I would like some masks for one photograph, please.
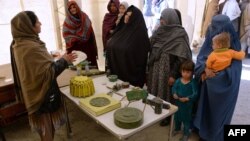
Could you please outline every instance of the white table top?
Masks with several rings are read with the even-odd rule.
[[[145,109],[144,114],[143,124],[137,128],[133,129],[123,129],[115,125],[113,115],[115,111],[115,110],[112,111],[99,116],[95,116],[91,114],[80,106],[79,103],[80,98],[74,97],[70,95],[70,90],[69,86],[65,87],[61,88],[61,90],[65,96],[71,100],[73,102],[81,109],[91,117],[99,124],[101,125],[109,131],[114,135],[120,139],[125,139],[138,132],[139,131],[143,130],[144,128],[148,127],[165,118],[169,116],[170,116],[176,112],[178,108],[172,104],[170,109],[169,110],[163,109],[161,114],[155,114],[154,111],[151,106],[147,105]],[[106,86],[111,86],[117,83],[121,83],[122,81],[113,82],[109,82],[106,76],[98,76],[100,77],[93,78],[94,85],[96,90],[95,94],[106,93],[110,91]],[[129,104],[129,107],[134,107],[143,110],[145,104],[140,100]],[[129,91],[132,87],[118,91],[120,95],[121,94],[125,96],[126,95],[126,91]],[[128,103],[129,102],[125,99],[124,98],[121,102],[121,107],[125,107]],[[115,94],[113,94],[113,98],[120,99],[118,100],[122,99],[122,96]],[[152,98],[155,96],[149,95],[148,98]]]

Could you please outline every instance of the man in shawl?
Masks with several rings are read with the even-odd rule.
[[[189,45],[189,39],[187,34],[184,28],[180,25],[180,21],[178,16],[175,10],[170,8],[166,8],[161,14],[161,25],[154,33],[151,38],[151,42],[152,50],[149,57],[148,66],[148,74],[147,81],[148,91],[152,94],[165,100],[172,103],[171,92],[171,88],[175,80],[181,76],[180,71],[180,65],[186,60],[192,60],[192,54]],[[167,121],[164,119],[161,125],[167,125]]]
[[[206,34],[207,29],[210,23],[211,23],[212,17],[218,14],[219,6],[219,0],[211,0],[208,5],[206,11],[204,15],[206,17],[204,17],[205,19],[203,23],[201,37],[204,37]]]
[[[240,37],[242,50],[246,51],[246,55],[250,54],[250,51],[248,51],[250,46],[250,0],[246,0],[242,2],[245,2],[241,4],[241,8],[242,12],[240,26]]]
[[[110,13],[106,13],[104,17],[102,29],[102,36],[104,51],[105,53],[106,47],[107,41],[108,41],[111,36],[111,35],[113,31],[116,26],[116,21],[118,17],[119,12],[118,8],[119,10],[119,0],[110,0],[108,4],[107,8],[109,12]]]
[[[249,4],[250,0],[242,0],[239,4],[239,5],[241,12],[243,12],[248,4]]]
[[[147,33],[146,25],[141,12],[139,9],[132,5],[127,10],[127,11],[121,19],[114,32],[107,44],[107,50],[106,52],[108,64],[108,68],[111,74],[115,74],[118,75],[118,78],[124,81],[128,82],[132,85],[140,87],[143,87],[145,80],[145,74],[146,70],[147,60],[148,53],[150,49],[150,44]]]
[[[239,38],[230,20],[227,16],[223,15],[216,15],[212,20],[212,22],[208,29],[205,39],[205,41],[198,55],[195,70],[195,75],[198,80],[200,80],[202,74],[205,73],[209,78],[204,81],[199,81],[199,86],[198,95],[200,96],[194,124],[197,128],[199,130],[199,134],[201,138],[207,141],[223,141],[224,124],[230,124],[234,111],[238,95],[241,75],[242,65],[242,61],[236,60],[232,60],[231,65],[227,68],[215,74],[213,70],[207,69],[205,63],[207,59],[209,54],[213,51],[212,46],[212,38],[218,34],[222,32],[228,32],[231,37],[231,49],[238,51],[240,51],[241,47]]]
[[[81,11],[81,10],[75,1],[69,1],[67,5],[66,16],[66,18],[63,25],[63,36],[65,40],[66,44],[66,48],[68,53],[72,52],[74,50],[80,51],[84,52],[87,56],[87,60],[90,61],[92,66],[97,66],[97,49],[95,37],[91,22],[87,14]]]
[[[42,141],[52,141],[54,137],[55,129],[59,128],[65,121],[65,115],[63,107],[63,104],[60,104],[60,108],[53,112],[40,112],[41,107],[50,88],[50,87],[54,87],[59,90],[56,80],[57,76],[66,68],[68,67],[68,63],[71,63],[75,58],[75,56],[71,54],[64,54],[58,61],[54,62],[53,58],[48,52],[43,41],[41,41],[38,34],[41,32],[41,24],[34,12],[30,11],[24,11],[16,15],[11,21],[11,29],[13,40],[10,48],[11,52],[11,62],[16,91],[20,94],[28,112],[30,125],[33,131],[37,131],[40,136]],[[52,81],[56,83],[55,85],[52,85]]]

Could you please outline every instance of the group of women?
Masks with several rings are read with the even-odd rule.
[[[132,5],[127,8],[125,13],[120,18],[118,23],[117,21],[118,17],[119,1],[115,0],[110,0],[108,7],[109,12],[105,17],[103,24],[103,41],[106,53],[107,67],[111,74],[116,74],[121,80],[126,81],[135,86],[142,87],[146,85],[149,92],[154,95],[171,102],[171,88],[175,80],[180,77],[180,66],[183,61],[192,59],[192,54],[189,45],[189,40],[186,31],[181,25],[181,19],[179,14],[173,9],[165,9],[161,14],[161,25],[153,34],[149,40],[144,19],[141,11],[136,7]],[[56,63],[47,51],[44,43],[40,40],[39,36],[41,23],[33,12],[29,11],[21,12],[14,17],[11,22],[11,26],[13,41],[11,45],[13,70],[15,75],[15,83],[20,91],[29,114],[30,123],[31,127],[38,132],[42,140],[53,140],[55,129],[65,122],[63,110],[60,108],[55,112],[44,113],[38,112],[52,81],[67,67],[67,63],[73,62],[76,57],[71,50],[78,50],[87,53],[87,59],[92,65],[96,65],[97,53],[96,41],[91,22],[86,13],[81,11],[76,2],[70,1],[67,6],[67,15],[63,27],[63,36],[66,42],[67,52]],[[219,141],[223,140],[223,125],[230,124],[237,98],[239,89],[242,61],[233,61],[231,66],[217,74],[211,75],[212,71],[207,69],[205,65],[207,57],[212,51],[212,38],[216,35],[224,31],[229,32],[231,36],[231,49],[238,50],[241,48],[239,39],[229,18],[224,15],[218,15],[212,18],[212,22],[207,30],[206,39],[197,58],[195,70],[195,75],[199,83],[199,101],[194,123],[198,130],[201,138],[208,141]],[[199,81],[200,75],[205,72],[209,78],[204,81]]]

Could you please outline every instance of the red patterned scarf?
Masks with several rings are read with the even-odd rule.
[[[88,41],[93,30],[91,24],[91,22],[87,14],[81,11],[79,7],[75,1],[69,1],[67,5],[67,15],[63,25],[63,36],[65,40],[66,44],[66,47],[69,48],[73,46],[76,42],[83,41]],[[71,5],[73,5],[73,3],[76,7],[77,9],[77,16],[73,16],[70,12],[69,9]]]

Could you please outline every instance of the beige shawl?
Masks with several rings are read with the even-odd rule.
[[[201,37],[204,37],[206,33],[207,29],[210,24],[212,20],[212,17],[218,14],[219,8],[219,0],[211,0],[213,1],[209,2],[206,12],[204,15],[205,15],[205,19],[203,24],[201,33]]]
[[[249,39],[250,35],[250,2],[246,7],[244,11],[243,12],[241,19],[240,30],[240,38],[243,38],[244,36],[248,36]]]
[[[40,40],[38,35],[33,29],[32,23],[28,17],[25,12],[21,12],[15,16],[11,21],[11,30],[14,42],[12,45],[14,56],[13,56],[15,61],[17,70],[13,70],[18,72],[25,105],[28,111],[29,115],[37,111],[42,103],[44,99],[46,93],[50,86],[52,80],[54,76],[54,69],[52,69],[52,65],[53,59],[51,55],[48,52],[45,46],[45,43]]]

